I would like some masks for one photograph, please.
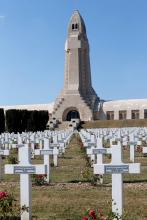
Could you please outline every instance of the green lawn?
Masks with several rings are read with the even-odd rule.
[[[35,216],[39,219],[50,220],[81,220],[85,212],[89,208],[95,208],[93,209],[101,208],[107,212],[111,207],[111,175],[104,175],[104,186],[99,185],[95,186],[90,183],[93,182],[93,175],[92,168],[88,167],[87,162],[84,151],[81,147],[81,142],[78,136],[75,135],[72,140],[66,151],[65,155],[59,158],[59,167],[51,167],[51,184],[48,186],[33,186],[32,190],[33,196],[32,195],[33,216]],[[128,215],[127,220],[143,220],[147,219],[147,157],[142,157],[142,154],[136,153],[136,162],[140,162],[143,164],[142,169],[142,173],[139,175],[124,175],[124,205],[125,211]],[[6,189],[14,193],[19,203],[19,176],[15,175],[5,175],[5,180],[0,185],[0,190]],[[128,161],[129,151],[125,150],[123,153],[125,158],[124,161],[127,162]],[[32,163],[41,163],[43,162],[41,158],[37,157]],[[104,161],[111,161],[106,156]]]

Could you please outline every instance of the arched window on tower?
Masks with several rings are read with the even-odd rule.
[[[78,24],[76,22],[75,27],[75,29],[78,29]]]
[[[72,30],[78,30],[78,24],[76,23],[74,24],[72,24]]]

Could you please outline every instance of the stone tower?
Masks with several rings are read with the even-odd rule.
[[[89,54],[89,45],[86,32],[86,28],[83,19],[78,11],[74,11],[69,23],[68,32],[68,36],[65,45],[65,64],[64,83],[64,87],[61,93],[55,102],[52,117],[55,117],[61,121],[69,120],[72,118],[79,118],[83,121],[87,121],[91,120],[98,119],[98,110],[99,98],[92,87],[91,80],[91,72]]]

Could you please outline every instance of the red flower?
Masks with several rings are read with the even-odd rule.
[[[8,196],[7,192],[0,192],[0,199],[4,198]]]
[[[90,210],[89,212],[89,216],[93,218],[94,219],[96,219],[96,215],[94,210]]]
[[[38,174],[38,179],[42,179],[43,177],[43,175],[41,173],[39,176]]]
[[[88,220],[88,217],[84,216],[83,215],[82,220]]]

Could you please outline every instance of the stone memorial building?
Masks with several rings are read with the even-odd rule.
[[[58,98],[55,101],[54,109],[52,115],[62,121],[71,120],[69,119],[77,117],[85,121],[96,119],[98,119],[98,110],[99,98],[93,88],[91,82],[91,72],[89,54],[89,45],[86,32],[86,28],[83,20],[81,16],[78,11],[75,11],[72,16],[69,23],[67,39],[65,45],[65,63],[64,82],[64,86],[62,91]]]
[[[54,117],[61,121],[68,121],[73,118],[79,118],[83,121],[98,120],[98,119],[109,120],[139,119],[147,118],[147,99],[122,100],[104,101],[100,100],[92,86],[91,77],[91,72],[89,52],[89,44],[87,36],[85,24],[83,19],[78,11],[74,11],[69,22],[68,28],[68,32],[66,41],[65,46],[65,61],[64,80],[64,84],[63,88],[61,92],[54,102],[48,104],[32,105],[4,106],[0,106],[0,108],[4,108],[5,110],[12,109],[44,110],[48,110],[50,117]]]

